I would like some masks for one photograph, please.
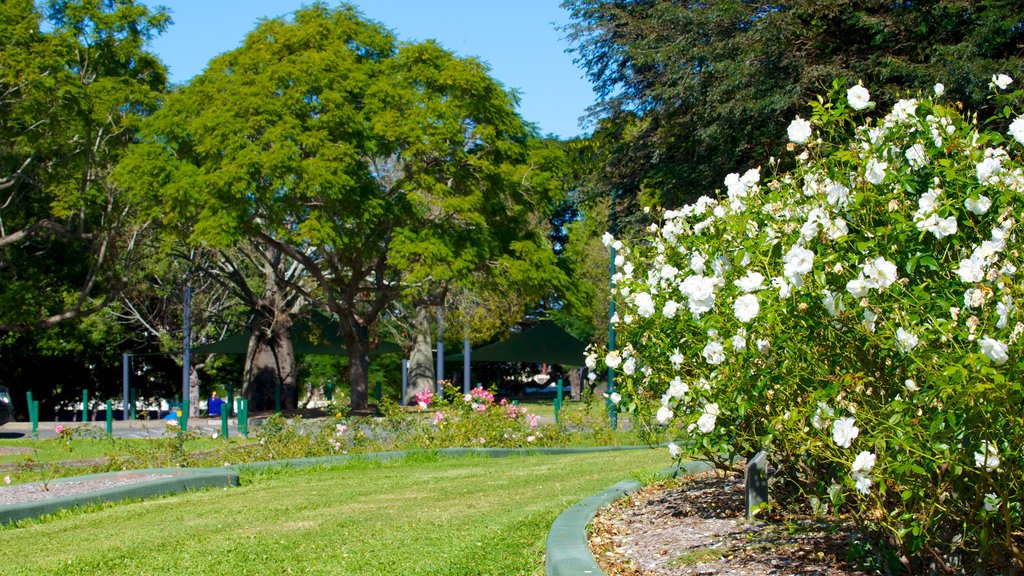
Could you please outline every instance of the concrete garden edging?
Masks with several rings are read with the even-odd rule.
[[[66,509],[94,504],[152,497],[208,488],[239,486],[239,476],[235,470],[215,468],[158,468],[153,469],[129,470],[58,478],[47,483],[41,482],[29,483],[38,486],[41,491],[46,490],[46,485],[95,480],[116,480],[118,476],[146,474],[154,478],[81,493],[0,506],[0,525],[54,513]]]
[[[605,575],[596,562],[588,547],[587,529],[599,509],[641,488],[642,484],[632,480],[626,480],[618,483],[597,494],[587,497],[565,511],[557,517],[551,528],[546,542],[545,563],[545,575],[550,576],[579,576],[583,575],[600,576]],[[714,466],[706,462],[686,462],[679,466],[662,471],[664,475],[682,474],[687,475],[699,473],[710,469]]]

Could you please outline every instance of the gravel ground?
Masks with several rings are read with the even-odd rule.
[[[162,478],[171,478],[174,474],[155,474],[135,472],[124,472],[112,476],[82,479],[71,479],[46,483],[36,482],[20,484],[6,485],[0,483],[0,505],[11,505],[66,496],[86,494],[97,491],[120,486]]]
[[[832,576],[875,573],[861,570],[850,563],[851,528],[847,525],[810,518],[792,517],[766,522],[745,522],[742,477],[738,474],[715,472],[649,486],[598,512],[591,527],[590,549],[607,576],[704,576],[714,574],[738,576],[797,575]]]

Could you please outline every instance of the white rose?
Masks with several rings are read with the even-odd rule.
[[[862,110],[868,107],[870,103],[870,93],[863,85],[859,84],[848,89],[847,94],[848,101],[851,107],[856,110]]]
[[[617,368],[620,364],[622,360],[620,355],[617,350],[613,350],[608,352],[605,358],[605,363],[609,368],[613,369]]]
[[[843,448],[850,448],[852,441],[859,435],[859,429],[854,424],[854,419],[849,417],[844,417],[836,420],[833,424],[833,439],[837,445]]]
[[[985,214],[991,206],[991,201],[988,197],[979,194],[976,199],[970,197],[965,200],[964,205],[966,209],[975,214],[980,216]]]
[[[620,394],[616,392],[614,392],[610,395],[610,399],[613,404],[617,405],[621,402],[621,398],[622,398]]]
[[[992,76],[992,84],[1002,90],[1004,90],[1013,82],[1012,78],[1005,74],[998,74]]]
[[[897,346],[901,352],[908,352],[914,349],[919,344],[919,338],[914,334],[901,327],[899,327],[896,334],[897,340]]]
[[[639,292],[634,297],[634,303],[637,309],[637,313],[644,318],[650,318],[655,312],[655,308],[651,295],[645,292]]]
[[[681,452],[681,451],[678,445],[674,443],[668,443],[668,450],[671,458],[674,459],[678,458]]]
[[[985,336],[979,342],[982,353],[998,365],[1002,365],[1008,361],[1008,346],[1004,343],[998,340]]]
[[[856,475],[859,474],[863,475],[871,473],[876,463],[876,455],[867,451],[863,451],[858,454],[853,463],[852,468],[852,473]]]
[[[941,96],[944,94],[945,90],[944,84],[940,83],[936,83],[933,88],[936,97]]]
[[[888,164],[872,158],[868,160],[866,167],[865,177],[871,184],[878,185],[882,184],[885,178]]]
[[[734,281],[734,286],[747,293],[761,290],[764,286],[765,277],[761,274],[755,271],[748,271],[746,275]]]
[[[665,406],[661,406],[658,410],[656,414],[656,419],[659,424],[667,424],[673,416],[673,412],[669,408]]]
[[[1019,116],[1009,125],[1009,132],[1018,143],[1024,144],[1024,116]]]
[[[751,294],[747,294],[737,298],[734,304],[734,313],[736,317],[740,322],[745,323],[749,322],[759,314],[759,303],[756,295]]]
[[[787,131],[790,141],[799,144],[804,144],[810,137],[812,133],[812,128],[810,122],[799,117],[792,121],[788,127]]]
[[[702,355],[709,364],[716,365],[723,363],[725,360],[724,348],[720,341],[711,341],[706,345],[702,351]]]

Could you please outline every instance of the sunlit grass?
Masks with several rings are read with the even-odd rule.
[[[6,550],[3,574],[316,574],[502,574],[543,574],[543,544],[553,519],[571,504],[635,473],[648,473],[668,464],[664,451],[641,450],[565,456],[439,459],[429,454],[393,463],[358,463],[332,468],[243,473],[243,486],[106,507],[97,511],[59,515],[47,520],[0,531],[0,549]]]

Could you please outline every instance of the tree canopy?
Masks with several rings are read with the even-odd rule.
[[[565,0],[562,5],[572,14],[567,30],[577,56],[600,98],[593,112],[599,120],[596,136],[602,143],[604,168],[590,184],[593,191],[606,194],[612,186],[630,200],[642,195],[646,204],[678,205],[719,188],[726,173],[782,155],[786,126],[797,114],[810,115],[805,103],[829,87],[835,78],[866,82],[879,105],[892,103],[900,92],[931,90],[935,83],[944,83],[947,94],[986,115],[985,93],[994,73],[1007,73],[1018,79],[1024,71],[1021,56],[1024,33],[1018,1],[967,3],[957,0],[926,2],[888,2],[880,0],[805,0],[765,3],[740,0],[680,1],[658,0]]]
[[[204,73],[167,97],[162,108],[146,122],[140,141],[118,168],[117,180],[132,190],[151,214],[184,231],[188,243],[221,246],[250,241],[281,252],[303,267],[312,284],[292,285],[311,303],[337,317],[348,350],[353,409],[366,408],[366,355],[379,319],[398,298],[434,290],[437,283],[467,279],[482,266],[502,267],[522,262],[544,262],[551,248],[531,224],[536,212],[555,202],[559,189],[530,160],[533,135],[515,111],[516,97],[488,76],[487,68],[476,60],[456,57],[433,42],[401,43],[384,27],[364,19],[351,5],[333,9],[317,3],[286,18],[263,20],[239,48],[214,59]]]
[[[144,45],[171,22],[164,11],[152,11],[134,0],[51,0],[39,3],[28,0],[10,0],[0,4],[0,275],[0,332],[50,327],[59,322],[101,310],[122,285],[120,273],[131,248],[131,230],[125,227],[128,208],[122,195],[108,183],[108,173],[135,136],[139,120],[153,110],[166,81],[165,67]]]

